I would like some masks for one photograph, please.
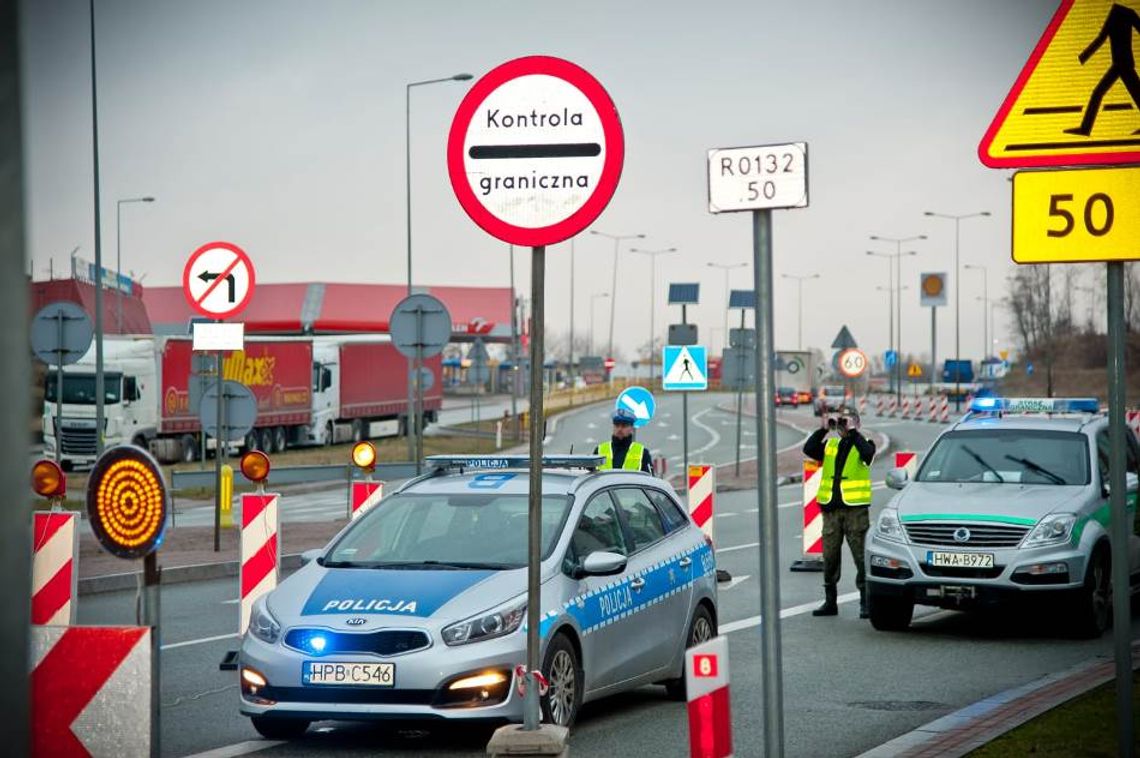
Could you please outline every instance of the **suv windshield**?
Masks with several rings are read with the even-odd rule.
[[[1090,480],[1089,446],[1084,435],[1070,432],[1016,429],[986,429],[950,432],[940,438],[919,471],[916,481],[954,483],[975,482],[1046,485],[1087,485]]]
[[[527,562],[528,495],[466,493],[400,494],[386,499],[357,522],[335,545],[325,558],[326,567],[360,568],[443,569],[509,569],[525,567]],[[552,552],[572,501],[569,495],[552,495],[542,498],[541,541],[544,559]]]
[[[62,403],[74,405],[95,405],[96,401],[95,390],[95,376],[88,374],[64,374]],[[116,404],[120,402],[121,373],[106,372],[104,382],[104,404]],[[57,374],[53,371],[45,375],[45,402],[57,403],[56,387],[57,383]]]

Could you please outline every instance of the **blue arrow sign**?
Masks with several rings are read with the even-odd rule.
[[[707,352],[705,346],[693,345],[684,346],[671,345],[663,347],[663,371],[662,386],[664,390],[707,390]]]
[[[633,413],[635,417],[634,428],[646,426],[655,414],[655,400],[651,392],[641,386],[632,386],[623,391],[617,398],[615,402],[615,409],[623,408]]]
[[[884,363],[887,368],[892,368],[898,363],[898,355],[896,350],[887,350],[884,355]]]

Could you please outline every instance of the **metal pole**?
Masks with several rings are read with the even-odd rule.
[[[896,314],[896,361],[895,365],[896,385],[896,399],[901,403],[901,366],[902,362],[901,347],[901,299],[902,295],[901,274],[901,242],[898,241],[895,259],[896,274],[895,278],[898,286],[898,293],[895,300]]]
[[[988,270],[984,267],[982,268],[983,278],[983,326],[984,342],[982,356],[983,362],[989,355],[990,345],[987,318],[989,308],[988,291]]]
[[[889,341],[888,350],[895,353],[895,360],[898,361],[897,351],[895,347],[894,303],[895,292],[894,271],[891,262],[888,257],[888,269],[889,279],[888,296],[889,332]],[[893,387],[895,381],[894,372],[889,370],[888,371],[889,386]]]
[[[775,413],[773,403],[774,373],[773,369],[774,335],[771,210],[753,211],[754,251],[754,285],[756,296],[756,416],[758,447],[757,488],[760,501],[760,562],[762,623],[760,627],[763,667],[764,722],[765,754],[768,758],[781,758],[784,747],[784,733],[780,625],[778,517],[777,513]]]
[[[160,755],[160,679],[161,665],[160,608],[160,586],[161,576],[157,561],[157,552],[152,552],[144,558],[143,626],[150,626],[150,641],[151,645],[150,656],[151,663],[150,710],[150,755],[155,758]]]
[[[423,361],[422,330],[423,316],[422,312],[417,312],[417,341],[415,363],[415,391],[414,422],[416,449],[415,454],[415,464],[417,477],[421,473],[423,454],[423,392],[422,373]]]
[[[725,307],[724,326],[722,350],[722,366],[723,364],[723,355],[725,351],[725,347],[729,345],[728,316],[730,297],[729,267],[724,267],[725,279]]]
[[[959,241],[960,219],[955,216],[955,329],[955,411],[960,411],[962,398],[961,393],[960,321],[960,297],[961,283],[959,260]]]
[[[96,368],[95,372],[96,428],[96,455],[102,455],[105,438],[104,314],[101,236],[98,124],[96,50],[94,0],[89,0],[90,23],[92,112],[94,208],[95,306],[95,348]]]
[[[744,366],[745,354],[744,343],[738,347],[737,362],[738,366],[737,379],[737,404],[736,413],[737,417],[736,432],[736,454],[734,474],[739,477],[740,468],[742,433],[742,399],[744,383]],[[743,337],[745,326],[745,309],[741,308],[740,328]],[[723,369],[723,356],[722,358],[722,371]]]
[[[215,489],[214,538],[214,552],[220,552],[220,525],[222,505],[222,489],[221,485],[222,475],[222,430],[224,407],[223,385],[224,379],[223,368],[224,354],[219,350],[216,354],[216,389],[217,393],[216,408],[216,420],[217,424],[214,435],[215,443]],[[206,432],[203,428],[203,437]]]
[[[650,388],[653,388],[655,346],[654,342],[655,334],[655,295],[656,287],[655,268],[656,254],[650,254],[651,266],[651,284],[650,337],[648,355],[649,368],[650,372],[649,379]]]
[[[412,236],[411,219],[410,140],[410,94],[411,84],[407,84],[405,94],[405,165],[406,245],[407,295],[412,295]],[[409,357],[407,419],[406,424],[407,448],[408,458],[416,462],[418,476],[419,472],[419,462],[416,456],[415,426],[414,419],[415,393],[412,376],[417,367],[414,357]]]
[[[614,258],[612,283],[610,295],[611,305],[611,311],[609,325],[608,347],[607,358],[614,358],[613,339],[615,317],[616,299],[617,265],[618,267],[618,254],[620,238],[614,238]],[[608,375],[606,379],[611,379]]]
[[[116,201],[116,283],[117,323],[117,333],[122,335],[122,293],[118,289],[121,276],[121,210],[122,200]]]
[[[1124,416],[1126,388],[1124,302],[1124,264],[1119,261],[1107,263],[1108,379],[1109,433],[1110,443],[1109,460],[1110,516],[1113,601],[1113,628],[1115,659],[1118,736],[1118,755],[1127,757],[1134,754],[1132,715],[1132,676],[1129,548],[1130,522],[1126,509],[1126,466],[1125,453],[1127,429]]]
[[[517,305],[515,290],[514,263],[514,245],[510,243],[509,248],[510,293],[511,309],[511,350],[512,356],[511,361],[512,367],[510,379],[511,407],[512,422],[515,441],[521,438],[521,421],[518,414],[517,402],[518,394],[519,360]]]
[[[688,483],[689,457],[689,434],[688,391],[682,391],[683,457],[682,482],[686,496],[689,491]],[[682,325],[687,324],[687,306],[682,304]]]
[[[797,278],[798,292],[797,298],[798,302],[798,326],[797,349],[802,351],[802,326],[803,318],[802,295],[802,278]]]
[[[541,611],[540,602],[542,471],[543,405],[541,369],[534,369],[543,365],[545,246],[532,247],[532,331],[530,345],[530,391],[529,404],[530,412],[528,530],[527,670],[527,683],[524,704],[524,731],[538,730],[540,718],[538,683],[534,675],[541,667],[539,630]]]
[[[62,463],[62,441],[61,437],[62,423],[62,403],[64,375],[63,367],[64,363],[64,316],[63,312],[57,312],[57,334],[59,349],[57,354],[56,375],[56,406],[54,436],[55,440],[55,459],[57,463]]]
[[[931,371],[929,379],[930,383],[931,394],[934,395],[934,387],[936,372],[936,348],[937,344],[936,335],[936,306],[931,306]]]
[[[569,347],[568,366],[567,370],[571,391],[575,388],[574,377],[574,285],[575,261],[575,240],[572,236],[570,240],[570,271],[569,294],[570,305],[569,322]]]

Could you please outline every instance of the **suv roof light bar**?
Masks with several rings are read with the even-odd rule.
[[[990,396],[976,398],[970,403],[969,415],[988,413],[999,414],[1095,414],[1100,412],[1099,401],[1095,398],[1007,398]]]
[[[495,470],[530,468],[530,456],[506,455],[434,455],[426,457],[426,462],[437,469],[448,469],[453,468],[464,469]],[[543,469],[578,469],[597,470],[604,462],[604,455],[581,455],[557,455],[543,456],[541,460]]]

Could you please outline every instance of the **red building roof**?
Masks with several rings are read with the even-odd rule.
[[[104,334],[148,334],[153,331],[146,307],[140,298],[108,288],[104,288]],[[59,301],[73,302],[81,306],[94,322],[95,312],[95,289],[93,284],[75,279],[58,279],[30,283],[31,316],[47,305]],[[120,311],[122,315],[121,326],[119,317]]]

